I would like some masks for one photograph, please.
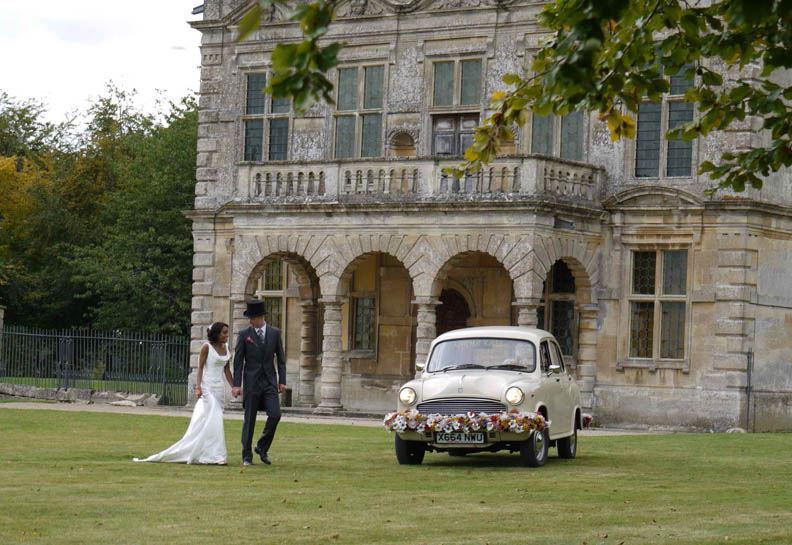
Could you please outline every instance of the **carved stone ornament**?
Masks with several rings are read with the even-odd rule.
[[[340,18],[347,17],[354,17],[368,15],[380,15],[386,12],[386,7],[376,0],[350,0],[338,6],[336,10],[336,16]]]

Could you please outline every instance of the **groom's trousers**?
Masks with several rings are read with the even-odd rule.
[[[243,457],[250,457],[252,453],[252,441],[257,413],[260,409],[267,413],[267,420],[262,434],[257,443],[260,452],[267,454],[274,438],[277,426],[281,418],[281,413],[278,392],[273,392],[263,392],[259,394],[250,394],[244,401],[244,420],[242,430],[242,451]]]

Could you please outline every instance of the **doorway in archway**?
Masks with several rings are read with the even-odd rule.
[[[437,335],[453,330],[467,327],[471,313],[465,298],[457,290],[451,289],[444,289],[441,294],[439,300],[441,304],[437,308],[437,320],[436,331]]]

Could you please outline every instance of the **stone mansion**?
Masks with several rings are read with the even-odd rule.
[[[267,13],[260,29],[242,43],[236,40],[239,22],[254,2],[243,0],[205,0],[201,19],[190,24],[202,33],[196,197],[190,216],[194,236],[192,366],[210,322],[227,321],[235,332],[245,325],[245,299],[264,299],[270,323],[284,330],[291,404],[330,414],[341,411],[384,412],[395,409],[398,386],[415,375],[415,362],[425,360],[430,342],[441,332],[468,326],[508,324],[546,328],[558,338],[567,367],[579,383],[585,408],[603,425],[722,430],[737,426],[753,430],[792,430],[792,173],[785,170],[767,179],[762,190],[704,195],[713,182],[697,174],[697,165],[727,149],[745,149],[765,138],[748,123],[694,142],[666,141],[662,136],[668,128],[692,118],[695,109],[681,98],[690,81],[671,76],[670,93],[659,103],[640,106],[636,139],[612,143],[606,126],[587,113],[531,118],[488,169],[455,181],[443,169],[458,164],[478,122],[488,115],[488,96],[501,88],[504,73],[524,72],[546,35],[536,21],[544,2],[525,0],[352,0],[340,6],[328,39],[345,41],[339,66],[328,75],[335,85],[336,105],[319,104],[297,116],[288,102],[261,93],[270,75],[270,53],[277,43],[299,39],[299,30],[278,5]]]

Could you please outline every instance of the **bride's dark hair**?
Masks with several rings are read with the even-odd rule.
[[[210,343],[214,343],[219,341],[220,334],[224,327],[228,327],[228,324],[221,322],[214,322],[207,330],[207,337]]]

